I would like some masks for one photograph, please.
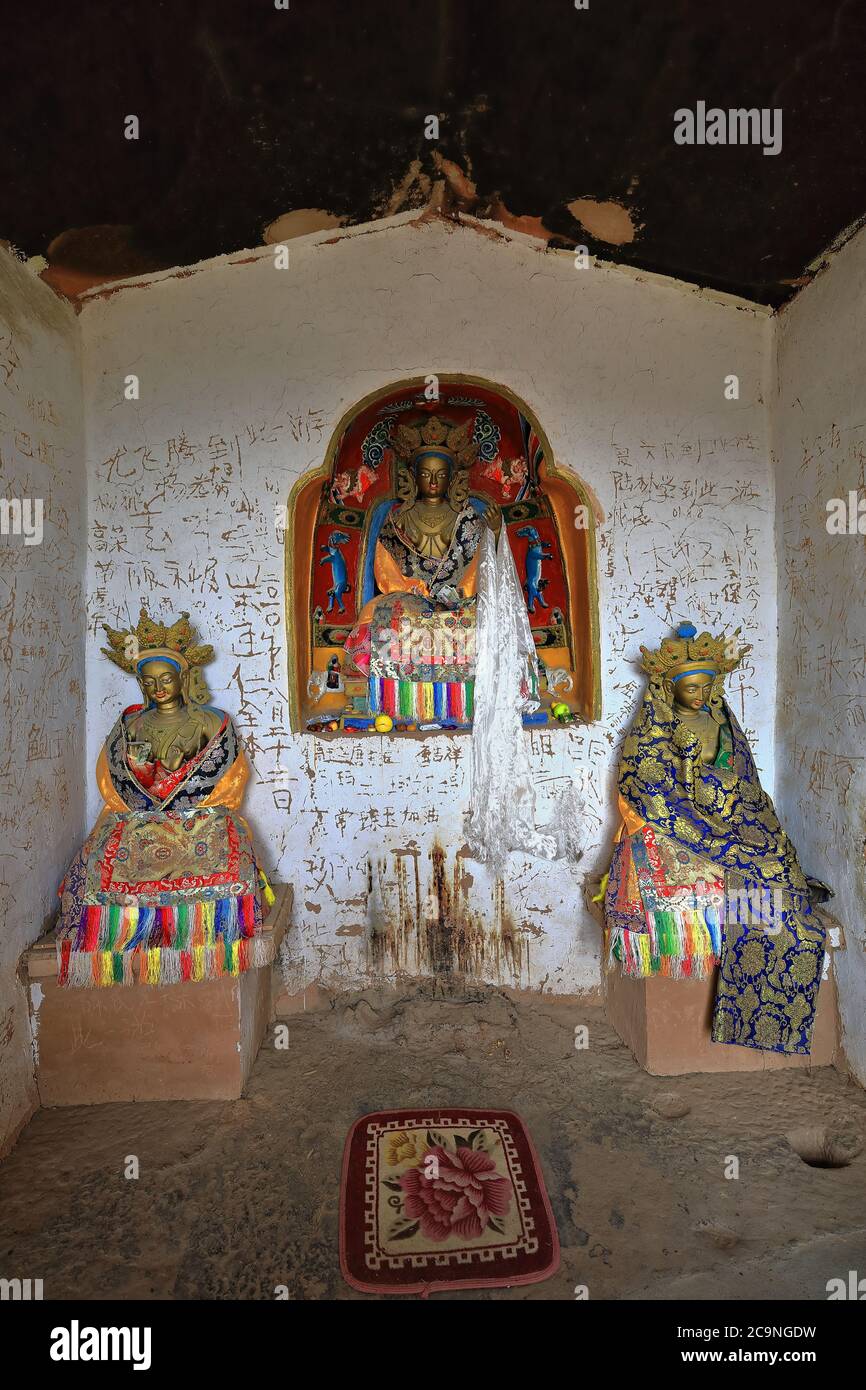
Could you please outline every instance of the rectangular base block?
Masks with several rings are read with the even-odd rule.
[[[42,938],[25,954],[39,1096],[43,1107],[124,1101],[237,1099],[242,1093],[272,1015],[272,969],[270,965],[216,980],[157,986],[139,984],[88,989],[58,987],[56,976],[56,957],[53,937]],[[287,885],[274,885],[275,901],[263,928],[277,950],[291,915],[292,891]]]
[[[716,992],[717,970],[704,980],[676,979],[658,976],[643,980],[625,976],[616,966],[606,976],[606,1008],[609,1021],[632,1052],[639,1065],[651,1074],[665,1076],[701,1072],[741,1072],[800,1067],[842,1065],[835,984],[832,969],[820,987],[810,1055],[787,1055],[731,1044],[714,1043],[711,1039],[711,1015]]]

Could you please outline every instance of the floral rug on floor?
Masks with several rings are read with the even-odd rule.
[[[438,1289],[504,1286],[537,1282],[551,1276],[559,1266],[559,1241],[539,1162],[523,1121],[510,1111],[447,1108],[386,1111],[365,1115],[353,1125],[346,1142],[342,1175],[340,1225],[340,1256],[343,1275],[354,1288],[371,1293],[428,1293]]]

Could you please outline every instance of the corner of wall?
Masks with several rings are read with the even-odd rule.
[[[13,255],[3,250],[0,259],[0,488],[8,504],[0,544],[4,548],[3,639],[7,654],[0,675],[0,810],[8,835],[0,894],[0,1152],[11,1144],[38,1104],[28,993],[19,973],[20,956],[50,923],[56,911],[58,885],[83,835],[82,801],[84,754],[80,737],[84,724],[84,557],[86,545],[81,340],[76,314]]]

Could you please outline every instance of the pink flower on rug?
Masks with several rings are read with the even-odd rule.
[[[421,1166],[408,1170],[399,1179],[405,1195],[406,1216],[420,1220],[422,1235],[435,1241],[444,1241],[450,1234],[464,1238],[479,1237],[485,1230],[491,1217],[504,1216],[510,1210],[511,1184],[508,1178],[498,1175],[493,1161],[487,1154],[460,1146],[454,1155],[442,1148],[428,1146],[421,1160]],[[424,1169],[435,1172],[428,1160],[432,1156],[436,1160],[439,1175],[427,1178]]]

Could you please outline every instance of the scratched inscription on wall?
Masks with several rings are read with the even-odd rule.
[[[0,984],[0,1136],[24,1114],[32,1084],[32,1061],[26,997],[17,980],[18,957],[54,916],[59,881],[83,831],[82,783],[84,763],[83,619],[84,487],[80,442],[80,383],[71,320],[55,334],[44,323],[63,311],[40,313],[39,296],[52,296],[5,254],[0,265],[0,586]],[[28,309],[30,295],[38,305],[31,321]],[[41,526],[26,526],[27,507],[30,521],[41,516]]]
[[[8,895],[16,880],[14,861],[31,853],[42,832],[39,827],[46,815],[64,817],[81,790],[75,783],[75,750],[81,747],[83,694],[78,676],[83,595],[79,561],[81,536],[71,532],[68,494],[80,489],[80,478],[73,479],[68,451],[56,442],[64,423],[56,405],[17,388],[16,373],[12,370],[0,390],[0,494],[5,499],[43,499],[43,538],[41,544],[27,545],[20,534],[0,535],[0,675],[3,715],[0,740],[0,829],[5,867],[0,873],[0,912],[8,908]],[[72,519],[78,525],[77,505]]]
[[[613,503],[603,535],[603,566],[615,618],[608,636],[607,669],[615,693],[614,722],[629,721],[641,686],[639,678],[625,676],[626,665],[637,656],[640,644],[651,645],[686,618],[716,634],[741,628],[741,641],[756,648],[726,683],[728,698],[747,735],[754,740],[759,702],[766,699],[767,680],[772,690],[773,651],[766,652],[767,636],[772,630],[772,514],[762,449],[750,433],[729,436],[663,439],[641,437],[635,442],[614,447],[616,463],[611,475]],[[766,651],[760,673],[762,645]]]
[[[848,926],[862,935],[866,909],[866,602],[866,537],[857,530],[857,503],[866,496],[866,425],[847,428],[831,423],[826,430],[803,440],[782,511],[781,652],[781,721],[790,757],[786,770],[793,782],[798,819],[807,832],[813,872],[827,874],[838,888],[850,874],[857,904]],[[828,531],[828,500],[841,501],[854,520],[854,530]]]

